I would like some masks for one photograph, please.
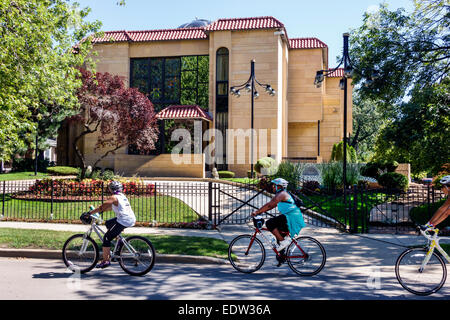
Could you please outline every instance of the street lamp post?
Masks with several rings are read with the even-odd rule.
[[[343,85],[344,97],[344,107],[343,114],[344,112],[343,127],[343,175],[344,195],[345,197],[347,183],[346,179],[347,163],[347,96],[348,84],[347,80],[352,77],[353,69],[350,59],[348,49],[348,40],[349,34],[344,32],[343,37],[343,56],[339,64],[336,68],[324,70],[317,71],[314,83],[318,88],[321,87],[324,77],[329,75],[337,71],[340,66],[343,65],[344,69],[343,77],[341,81]]]
[[[257,84],[265,89],[265,90],[269,95],[274,96],[276,92],[269,84],[263,84],[258,81],[255,77],[255,62],[254,58],[251,62],[251,67],[250,78],[244,83],[240,85],[231,87],[229,92],[233,95],[240,97],[240,90],[245,88],[249,92],[251,92],[251,143],[250,141],[251,147],[251,178],[255,177],[254,176],[254,166],[253,162],[254,162],[253,156],[254,148],[253,144],[254,134],[253,129],[254,131],[254,99],[258,97],[259,93],[256,91],[255,84]]]

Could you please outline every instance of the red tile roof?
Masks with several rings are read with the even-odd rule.
[[[338,69],[334,71],[334,72],[327,75],[327,77],[343,77],[344,75],[344,69],[342,68],[338,68]]]
[[[316,38],[292,38],[294,39],[289,39],[289,45],[291,49],[307,49],[322,48],[326,48],[327,46],[325,43],[320,40]]]
[[[94,38],[92,43],[119,42],[129,41],[136,42],[158,41],[173,40],[178,40],[201,39],[207,39],[207,36],[203,29],[204,28],[181,28],[179,29],[167,29],[157,30],[135,31],[114,31],[104,32],[104,36],[99,38]]]
[[[213,120],[210,114],[197,105],[171,105],[164,109],[159,112],[156,116],[156,118],[161,120],[166,119],[171,119],[186,120],[199,119],[209,121]]]
[[[284,28],[284,25],[278,20],[273,17],[266,16],[264,17],[240,18],[224,19],[220,19],[212,23],[205,28],[206,31],[212,31],[235,30],[242,30],[261,29]]]
[[[137,31],[106,31],[102,37],[94,38],[92,43],[123,42],[139,42],[156,41],[179,40],[208,39],[208,32],[214,31],[235,30],[275,29],[283,29],[288,40],[290,49],[324,48],[328,46],[317,38],[298,38],[288,39],[284,25],[280,21],[273,17],[269,16],[262,17],[242,18],[220,19],[205,27],[168,29]]]

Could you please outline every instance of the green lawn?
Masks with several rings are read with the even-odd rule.
[[[157,253],[162,254],[179,254],[199,256],[205,256],[222,258],[226,259],[228,254],[228,245],[225,241],[217,239],[204,237],[168,236],[150,235],[140,234],[149,239],[153,244]],[[75,233],[63,231],[37,230],[16,229],[8,228],[1,228],[0,237],[0,247],[15,248],[27,248],[46,249],[61,250],[65,241]],[[97,236],[93,236],[101,249],[101,243]],[[128,236],[125,232],[123,235]]]
[[[242,178],[221,178],[221,180],[225,180],[228,181],[241,183],[246,184],[257,184],[259,180],[258,179]]]
[[[101,204],[101,201],[56,202],[52,205],[50,201],[37,201],[13,199],[8,196],[5,199],[5,204],[4,209],[0,198],[0,213],[4,211],[4,217],[7,218],[47,220],[51,218],[51,214],[53,211],[53,220],[64,220],[69,221],[74,220],[78,220],[82,213],[89,210],[90,205],[96,207]],[[130,196],[129,201],[135,213],[138,222],[151,222],[155,220],[160,223],[181,222],[192,222],[197,221],[199,217],[195,211],[182,201],[174,197],[168,196],[161,196],[141,197]],[[104,220],[114,217],[114,212],[108,212],[104,214]]]
[[[20,172],[6,173],[0,174],[0,181],[20,180],[39,179],[45,178],[49,176],[47,173],[43,173],[39,172],[35,175],[34,171],[32,172]]]
[[[349,215],[346,209],[347,206],[344,203],[342,196],[335,197],[324,195],[313,195],[309,196],[300,196],[304,202],[304,205],[317,213],[326,215],[331,217],[344,224],[348,224]],[[366,203],[368,212],[370,212],[370,209],[377,205],[388,201],[388,196],[381,194],[368,194],[365,199],[364,203]],[[361,210],[362,204],[360,196],[358,196],[357,201],[357,206],[358,210]],[[363,215],[358,215],[358,224],[360,230],[361,228]],[[353,207],[354,203],[353,195],[350,195],[347,201],[351,201]]]

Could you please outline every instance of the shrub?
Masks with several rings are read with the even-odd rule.
[[[362,176],[378,179],[380,175],[380,167],[379,163],[374,162],[370,162],[368,163],[362,167],[361,166],[360,172]]]
[[[378,182],[380,185],[388,189],[393,189],[405,191],[408,189],[409,183],[408,179],[403,175],[398,173],[393,172],[390,172],[383,174],[379,177]]]
[[[265,157],[260,159],[255,163],[254,170],[258,173],[264,175],[269,175],[269,176],[273,175],[277,172],[278,168],[277,168],[275,159],[274,159],[270,157]]]
[[[35,169],[35,159],[25,158],[14,158],[12,164],[12,171],[15,172],[34,171]],[[40,172],[44,172],[48,169],[47,168],[55,165],[55,163],[50,161],[46,159],[38,159],[37,166],[37,170]]]
[[[334,144],[332,149],[331,160],[334,161],[343,161],[344,156],[343,149],[343,141]],[[347,144],[346,148],[347,158],[347,162],[351,162],[354,163],[357,161],[357,157],[355,149]]]
[[[300,163],[293,163],[288,161],[284,161],[278,165],[278,169],[276,173],[269,178],[273,179],[278,178],[282,178],[288,181],[288,191],[296,191],[303,171],[304,165]]]
[[[311,195],[320,191],[320,183],[317,181],[311,180],[313,181],[305,181],[303,184],[301,192],[304,194],[309,195]]]
[[[70,167],[66,166],[54,166],[56,167],[51,167],[47,168],[47,173],[54,175],[59,175],[63,176],[68,175],[78,175],[79,171],[79,168]]]
[[[218,171],[219,178],[234,178],[235,174],[234,172],[228,171]]]
[[[343,168],[341,162],[332,162],[328,163],[324,163],[320,165],[322,181],[323,186],[330,191],[332,191],[343,188],[342,180],[342,176]]]

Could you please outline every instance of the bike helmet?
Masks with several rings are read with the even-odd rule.
[[[446,175],[448,176],[444,176],[440,181],[440,182],[442,185],[446,185],[446,186],[450,185],[450,175]]]
[[[281,178],[277,178],[271,181],[271,183],[272,183],[278,187],[279,186],[283,188],[284,189],[286,189],[288,185],[288,181],[284,180],[286,179]]]
[[[111,181],[108,186],[109,189],[114,193],[118,193],[122,191],[123,189],[123,187],[121,183],[117,181]]]

